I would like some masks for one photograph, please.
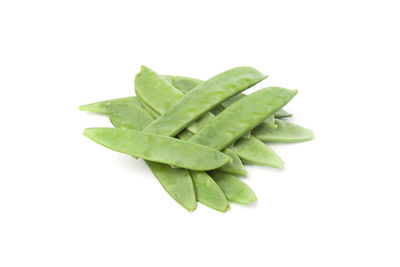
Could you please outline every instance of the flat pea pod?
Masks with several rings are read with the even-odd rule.
[[[290,122],[285,121],[281,120],[276,120],[277,125],[276,129],[271,128],[266,125],[262,123],[253,130],[253,134],[262,141],[267,142],[297,142],[306,141],[310,140],[314,138],[314,133],[310,130]]]
[[[155,162],[149,161],[145,161],[162,186],[168,193],[170,196],[187,210],[191,212],[196,209],[197,203],[196,199],[196,195],[192,178],[188,170],[180,168],[172,168],[167,165]]]
[[[297,90],[290,90],[279,87],[268,87],[259,90],[243,98],[231,105],[213,119],[206,127],[202,129],[189,140],[190,142],[202,144],[220,150],[231,144],[247,132],[256,126],[276,111],[280,109],[292,99],[297,94]]]
[[[181,140],[169,137],[143,132],[133,130],[114,128],[88,128],[84,130],[84,135],[96,142],[106,147],[116,151],[130,155],[135,157],[183,168],[200,171],[211,170],[220,167],[232,159],[221,152],[208,147],[194,144]]]
[[[264,143],[253,136],[249,140],[239,139],[231,148],[245,163],[263,166],[268,166],[276,168],[280,168],[285,164],[276,153]]]
[[[129,129],[140,131],[148,125],[154,120],[153,116],[149,114],[149,112],[142,107],[131,103],[131,102],[126,103],[116,102],[110,102],[107,106],[108,114],[110,121],[116,128]]]
[[[207,206],[221,212],[225,212],[230,209],[229,203],[224,193],[218,185],[206,172],[190,171],[192,177],[196,192],[196,197],[198,201]]]
[[[87,111],[92,112],[103,114],[108,114],[107,108],[107,104],[112,103],[121,103],[119,104],[128,103],[136,103],[140,105],[137,101],[136,97],[123,97],[125,98],[120,98],[107,100],[79,106],[79,109],[83,111]]]
[[[245,205],[254,202],[258,200],[251,188],[235,176],[231,174],[221,171],[217,170],[215,171],[211,171],[210,173],[212,177],[218,185],[224,192],[228,200],[236,203]]]
[[[277,119],[278,117],[278,119],[291,117],[293,116],[292,114],[283,109],[282,109],[278,111],[274,114]]]
[[[145,131],[153,132],[161,135],[174,136],[202,115],[226,99],[252,86],[265,79],[266,77],[256,70],[250,67],[238,67],[219,74],[200,84],[182,97],[164,113],[145,129]],[[140,87],[143,82],[142,76],[140,72],[135,80],[135,85]]]
[[[148,68],[142,65],[140,72],[136,75],[135,80],[135,90],[136,94],[142,101],[148,105],[155,111],[160,114],[165,113],[171,105],[172,105],[176,102],[182,97],[182,93],[171,85],[167,79],[163,79],[160,75]],[[169,90],[160,90],[157,88],[166,88]]]
[[[168,165],[144,160],[147,166],[148,165],[150,169],[167,193],[176,201],[187,210],[191,212],[196,209],[197,204],[195,190],[191,175],[188,170],[180,168],[172,168]],[[118,128],[123,128],[141,130],[154,120],[148,111],[143,109],[142,106],[133,105],[132,102],[126,103],[117,102],[110,102],[108,105],[109,118],[113,125]]]

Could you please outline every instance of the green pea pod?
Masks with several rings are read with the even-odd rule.
[[[196,196],[198,201],[207,206],[214,209],[222,212],[226,212],[230,208],[229,203],[224,193],[214,180],[205,172],[191,171],[193,181],[196,191]]]
[[[266,77],[256,70],[249,67],[239,67],[224,72],[202,83],[195,88],[191,90],[181,98],[170,108],[144,130],[163,135],[174,136],[202,115],[226,99],[252,86],[265,79]],[[144,79],[145,75],[139,73],[135,79],[135,86],[137,93],[141,91],[141,88],[148,88],[149,84],[153,84],[153,80]],[[142,67],[142,70],[148,70]],[[142,97],[145,102],[147,100]]]
[[[259,90],[237,101],[215,117],[212,122],[202,129],[189,140],[190,142],[202,144],[220,150],[233,143],[244,134],[256,126],[268,117],[288,103],[297,93],[297,90],[290,90],[278,87],[267,87]]]
[[[123,98],[122,98],[107,100],[79,106],[79,109],[83,111],[88,111],[103,114],[108,114],[107,108],[107,104],[112,103],[128,103],[135,102],[136,104],[137,100],[136,97],[125,97]]]
[[[141,106],[136,105],[129,102],[128,103],[112,102],[107,105],[107,107],[110,121],[116,128],[129,129],[140,131],[148,125],[154,120],[153,116],[146,110]]]
[[[210,173],[212,177],[218,185],[224,192],[228,200],[236,203],[245,205],[253,202],[257,201],[256,196],[249,186],[236,177],[234,175],[217,170],[218,171],[211,171]]]
[[[196,209],[197,204],[195,191],[191,175],[188,170],[180,168],[172,168],[168,165],[149,161],[145,161],[159,182],[169,195],[182,206],[190,212]],[[113,125],[118,128],[123,128],[141,130],[143,129],[154,120],[153,118],[147,110],[143,110],[142,106],[133,105],[132,102],[126,103],[117,102],[110,102],[108,106],[109,118]]]
[[[278,119],[291,117],[293,116],[292,114],[287,112],[286,110],[282,109],[278,111],[274,114],[275,118],[279,118]]]
[[[266,125],[262,123],[253,130],[253,134],[262,141],[267,142],[298,142],[310,140],[314,138],[314,133],[310,130],[295,124],[286,121],[280,120],[276,120],[277,125],[276,129],[271,128]]]
[[[143,132],[133,130],[114,128],[86,128],[83,134],[96,142],[106,147],[116,151],[147,160],[163,163],[178,167],[199,171],[212,170],[220,167],[232,159],[221,152],[208,147],[194,144],[189,142],[169,137]]]
[[[253,136],[249,140],[239,139],[231,149],[241,158],[243,162],[250,164],[265,166],[268,166],[276,168],[280,168],[285,164],[274,151],[261,141]]]
[[[145,161],[148,166],[163,187],[169,194],[175,200],[187,210],[191,212],[196,209],[197,204],[196,199],[196,195],[194,189],[194,185],[190,174],[188,170],[179,168],[172,168],[167,165],[150,161]]]
[[[166,80],[156,73],[148,68],[142,65],[140,72],[136,75],[135,80],[135,91],[137,96],[145,103],[158,113],[161,114],[165,113],[171,105],[172,105],[176,102],[182,97],[182,93]],[[158,88],[167,88],[167,90],[161,90]]]

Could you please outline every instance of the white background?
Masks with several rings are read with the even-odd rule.
[[[0,1],[1,166],[0,171],[0,266],[291,266],[400,266],[400,231],[399,110],[400,70],[399,7],[393,1],[83,1]],[[258,204],[247,206],[232,205],[231,210],[223,214],[200,205],[194,213],[188,213],[166,194],[143,162],[101,147],[82,135],[84,127],[111,126],[106,117],[78,111],[77,105],[134,94],[134,77],[141,65],[146,65],[161,74],[185,75],[205,79],[230,68],[243,65],[252,66],[271,76],[256,87],[275,85],[300,90],[287,109],[295,114],[294,121],[315,131],[316,139],[310,143],[271,145],[287,164],[282,170],[253,166],[247,167],[249,175],[243,179],[258,195]]]

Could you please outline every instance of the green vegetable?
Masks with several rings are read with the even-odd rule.
[[[210,173],[215,181],[224,192],[228,200],[239,204],[243,204],[245,205],[257,201],[256,196],[249,186],[248,186],[243,182],[233,175],[218,170],[210,172]]]
[[[295,124],[286,121],[280,120],[276,120],[277,128],[274,129],[269,127],[269,126],[262,123],[253,130],[253,134],[258,138],[263,141],[268,142],[298,142],[310,140],[314,138],[314,133],[310,130]]]
[[[278,87],[268,87],[257,91],[243,98],[231,105],[226,109],[215,117],[206,127],[202,129],[189,140],[190,142],[197,143],[212,147],[220,150],[231,144],[248,131],[255,127],[265,119],[281,108],[293,98],[297,94],[297,90],[290,90]]]
[[[230,208],[229,201],[245,205],[257,200],[253,190],[234,175],[247,175],[242,163],[262,165],[279,168],[285,163],[263,142],[297,142],[313,139],[314,135],[312,131],[281,119],[293,116],[281,108],[298,92],[278,87],[272,87],[261,89],[250,95],[239,93],[266,78],[260,73],[251,67],[241,67],[232,69],[217,75],[206,81],[180,76],[159,75],[145,66],[135,78],[136,96],[101,101],[78,107],[82,110],[104,114],[108,114],[110,121],[116,128],[86,128],[84,134],[89,138],[111,149],[139,158],[143,158],[162,186],[174,199],[188,211],[194,211],[198,201],[211,208],[223,212]]]
[[[195,210],[197,205],[196,196],[192,179],[190,174],[188,170],[179,168],[172,168],[167,165],[150,161],[146,161],[146,163],[149,167],[160,183],[173,199],[174,199],[186,209],[189,211]]]
[[[205,172],[191,171],[193,182],[195,186],[197,200],[203,204],[209,207],[222,212],[226,211],[230,208],[229,203],[224,193],[214,180]]]
[[[245,163],[257,165],[274,167],[275,168],[281,168],[284,164],[284,163],[275,152],[271,149],[265,144],[258,139],[253,136],[249,140],[239,139],[231,148]]]
[[[88,128],[84,130],[84,135],[96,142],[110,149],[136,157],[148,160],[167,164],[178,167],[201,171],[216,169],[231,160],[228,156],[212,148],[169,137],[143,132],[133,130],[113,128]]]

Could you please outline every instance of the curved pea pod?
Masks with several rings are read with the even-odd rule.
[[[148,68],[142,65],[140,72],[136,75],[135,80],[135,91],[137,96],[145,103],[155,111],[160,114],[165,113],[169,107],[179,100],[182,96],[181,92],[175,88],[170,83],[155,72]]]
[[[256,126],[276,111],[280,109],[292,99],[296,94],[298,90],[290,90],[278,87],[270,87],[261,89],[237,101],[215,117],[206,127],[202,129],[189,140],[190,142],[202,144],[220,150],[231,144],[247,132]],[[151,123],[148,127],[152,125]]]
[[[258,200],[251,188],[235,176],[231,174],[217,170],[215,171],[211,171],[210,173],[212,177],[218,185],[223,191],[228,200],[236,203],[245,205],[254,202]]]
[[[276,168],[280,168],[285,164],[276,153],[264,143],[253,136],[249,140],[239,139],[234,145],[230,147],[245,163],[263,166],[268,166]]]
[[[240,159],[236,153],[230,149],[229,148],[225,148],[222,152],[226,155],[228,155],[232,160],[220,167],[219,170],[229,173],[243,176],[247,175],[247,171],[244,168]]]
[[[155,119],[149,113],[149,112],[142,107],[131,103],[120,103],[112,102],[107,105],[108,113],[109,118],[111,122],[116,128],[129,129],[140,131],[148,125]]]
[[[285,110],[283,109],[280,110],[274,113],[275,118],[279,119],[284,118],[292,117],[293,115]]]
[[[276,129],[271,128],[266,125],[262,123],[253,130],[253,135],[262,141],[267,142],[297,142],[306,141],[310,140],[314,138],[314,133],[310,130],[295,124],[286,121],[280,120],[276,120],[277,125]]]
[[[120,98],[107,100],[79,106],[79,109],[83,111],[96,112],[94,113],[106,114],[108,113],[107,108],[107,104],[112,103],[124,104],[125,103],[135,103],[139,105],[138,100],[134,97],[123,97],[125,98]]]
[[[181,140],[169,137],[148,133],[131,130],[115,128],[88,128],[84,130],[84,135],[96,142],[110,149],[136,157],[148,160],[188,169],[202,171],[216,169],[231,160],[228,156],[218,151],[208,147],[194,144]]]
[[[164,113],[145,129],[145,131],[153,132],[161,135],[174,136],[202,115],[226,99],[256,84],[267,77],[251,67],[239,67],[223,72],[200,84],[183,96]],[[139,77],[135,81],[135,85],[140,83],[142,75],[139,74]]]
[[[214,180],[205,172],[190,171],[193,181],[196,193],[196,197],[199,202],[209,207],[221,212],[225,212],[230,209],[229,203],[224,193]]]
[[[191,212],[196,209],[197,204],[196,200],[196,196],[193,182],[190,174],[188,170],[180,168],[172,168],[167,165],[149,161],[145,161],[162,186],[174,200],[175,200],[187,210]]]

